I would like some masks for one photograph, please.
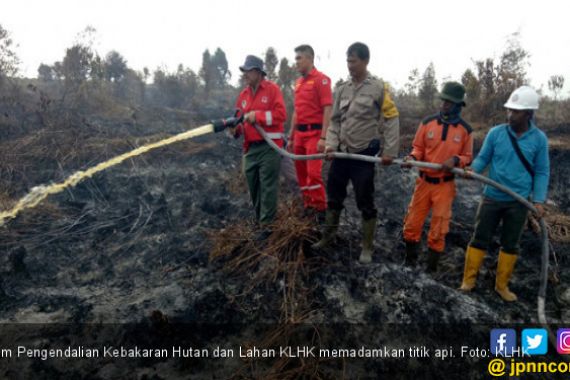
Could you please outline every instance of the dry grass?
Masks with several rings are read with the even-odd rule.
[[[304,285],[306,279],[313,272],[319,269],[324,262],[318,258],[307,258],[304,246],[316,240],[316,230],[309,220],[297,217],[299,210],[293,202],[288,202],[280,208],[276,222],[272,226],[273,233],[267,240],[260,242],[255,240],[255,236],[258,232],[254,226],[250,224],[238,223],[210,234],[213,246],[210,256],[210,261],[223,260],[223,271],[229,275],[247,278],[247,284],[244,295],[249,294],[257,288],[267,283],[283,282],[283,287],[281,308],[282,314],[280,321],[287,323],[298,323],[304,320],[306,312],[305,304],[309,290]]]
[[[248,191],[246,181],[245,175],[243,170],[238,170],[236,174],[228,177],[226,184],[227,189],[230,193],[235,194],[242,194]]]
[[[550,244],[550,254],[553,265],[550,266],[549,273],[549,281],[554,284],[558,284],[560,281],[560,269],[557,255],[552,244],[554,242],[564,244],[570,243],[570,216],[562,213],[552,206],[546,206],[547,211],[544,217],[547,227]],[[539,221],[534,215],[530,214],[529,217],[529,223],[531,228],[536,234],[540,234],[541,232]]]
[[[275,294],[280,300],[280,309],[279,326],[254,343],[250,341],[243,346],[270,347],[297,346],[292,343],[316,311],[311,304],[313,290],[307,281],[314,272],[319,270],[326,263],[322,258],[306,256],[307,245],[316,240],[316,230],[309,220],[298,218],[299,208],[292,202],[287,202],[279,209],[278,218],[272,227],[274,232],[265,242],[255,241],[256,230],[253,225],[238,223],[220,231],[212,232],[209,236],[213,244],[209,260],[223,263],[222,270],[225,274],[239,278],[245,285],[243,293],[237,296],[234,301],[239,304],[241,297],[251,296],[254,292],[273,284],[281,284],[281,293]],[[266,379],[321,379],[326,378],[320,369],[322,358],[300,358],[278,357],[268,369],[265,363],[254,358],[247,359],[244,367],[233,377],[237,379],[247,378]],[[313,337],[318,340],[318,331],[314,328]]]
[[[544,217],[548,230],[548,234],[550,242],[565,243],[570,243],[570,216],[562,213],[557,209],[551,206],[546,206],[546,213]],[[540,233],[540,226],[536,217],[532,213],[529,217],[531,227],[535,233]]]
[[[3,189],[0,189],[0,210],[5,210],[10,208],[14,205],[17,200],[11,197],[7,191]]]
[[[561,136],[549,137],[548,143],[550,148],[554,148],[564,150],[570,150],[570,136],[565,136],[559,135]]]

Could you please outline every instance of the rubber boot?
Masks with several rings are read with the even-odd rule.
[[[313,219],[313,218],[315,215],[316,211],[314,208],[310,207],[307,207],[303,209],[302,216],[304,218]]]
[[[406,247],[406,253],[404,265],[407,266],[415,266],[417,261],[418,255],[418,253],[420,246],[419,242],[413,242],[405,241]]]
[[[377,222],[376,218],[366,220],[362,219],[362,250],[359,259],[360,262],[364,264],[370,263],[372,260],[372,256],[374,249],[374,239],[376,228]]]
[[[496,277],[495,290],[501,297],[504,300],[508,302],[512,302],[517,300],[517,296],[509,290],[508,285],[514,269],[515,264],[517,260],[517,255],[510,254],[500,251],[498,260]]]
[[[341,210],[335,210],[327,209],[325,216],[325,223],[322,238],[317,242],[310,247],[313,249],[322,249],[329,245],[334,239],[338,228],[340,218]]]
[[[324,210],[322,211],[317,211],[316,214],[316,221],[319,226],[321,226],[325,224],[326,216],[326,211]]]
[[[459,289],[467,292],[472,290],[475,286],[478,273],[486,253],[484,250],[473,247],[468,245],[466,252],[463,278],[461,286]]]
[[[438,252],[430,248],[428,251],[427,267],[426,270],[429,273],[435,273],[437,270],[438,263],[443,253],[442,252]]]

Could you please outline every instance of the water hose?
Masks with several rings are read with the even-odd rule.
[[[541,230],[541,246],[542,256],[541,260],[540,283],[537,304],[539,323],[547,327],[545,311],[545,302],[548,276],[549,256],[549,250],[548,231],[544,219],[540,217],[539,222]],[[334,152],[326,154],[322,153],[309,155],[298,155],[291,153],[284,149],[279,147],[266,133],[260,126],[254,125],[255,128],[269,145],[281,155],[289,158],[293,160],[311,160],[324,159],[328,157],[357,160],[376,163],[381,163],[383,158],[352,153]],[[494,187],[506,193],[525,206],[532,212],[536,214],[537,210],[532,203],[520,195],[508,188],[482,175],[469,171],[457,168],[453,168],[451,172],[457,175],[475,179],[483,183]],[[441,164],[430,163],[418,161],[406,161],[406,164],[420,168],[439,170],[443,169]],[[403,159],[394,159],[392,163],[397,164],[404,163]],[[555,335],[549,334],[550,338]]]
[[[69,187],[73,187],[86,178],[90,178],[97,173],[119,164],[126,160],[155,149],[194,137],[214,132],[221,132],[226,128],[235,126],[243,121],[243,115],[239,117],[236,112],[235,117],[213,121],[209,124],[181,133],[157,142],[145,145],[101,163],[84,171],[79,171],[69,176],[62,182],[33,188],[26,196],[19,200],[11,210],[0,211],[0,228],[9,220],[15,218],[23,209],[33,208],[50,195],[59,193]],[[546,326],[545,305],[549,259],[549,248],[548,233],[545,221],[541,216],[539,221],[541,230],[542,248],[542,260],[540,276],[540,286],[538,296],[538,319],[540,323]],[[329,154],[295,155],[279,147],[274,141],[270,139],[261,127],[254,125],[256,129],[269,145],[281,155],[294,160],[311,160],[324,159],[328,156],[336,158],[358,160],[376,163],[382,163],[382,158],[350,153],[334,152]],[[494,187],[508,194],[533,212],[537,212],[536,208],[526,199],[504,186],[486,177],[469,171],[469,177]],[[406,163],[419,168],[425,168],[437,170],[441,170],[442,166],[438,164],[415,161],[407,161]],[[458,175],[463,176],[466,172],[455,167],[451,172]],[[394,159],[393,164],[402,164],[404,160]]]

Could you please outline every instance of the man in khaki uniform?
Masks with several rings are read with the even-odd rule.
[[[388,166],[397,155],[399,150],[399,113],[389,93],[387,85],[381,80],[372,76],[367,70],[370,55],[368,47],[364,44],[358,42],[351,45],[347,51],[347,64],[351,79],[337,87],[335,92],[331,123],[326,135],[326,144],[325,153],[344,152],[374,156],[378,154],[381,119],[384,118],[384,148],[381,162]],[[368,264],[372,259],[374,237],[377,220],[377,211],[374,204],[374,179],[375,167],[373,163],[354,160],[334,159],[330,167],[327,184],[328,205],[323,238],[312,247],[318,249],[326,246],[334,239],[338,226],[343,203],[347,195],[348,180],[352,181],[358,208],[362,215],[362,249],[359,261]]]

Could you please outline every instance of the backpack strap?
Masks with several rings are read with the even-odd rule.
[[[518,143],[515,137],[508,131],[508,127],[506,127],[506,132],[517,155],[523,165],[528,172],[534,180],[535,173],[530,164],[522,152]]]

